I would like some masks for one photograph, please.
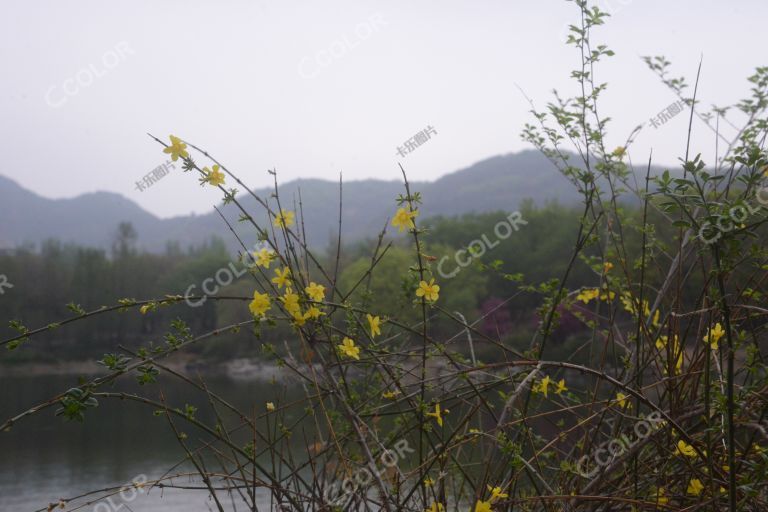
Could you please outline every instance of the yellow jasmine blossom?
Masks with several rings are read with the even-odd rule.
[[[616,402],[619,406],[623,408],[626,406],[627,410],[632,408],[632,404],[628,401],[628,396],[624,394],[621,392],[617,392],[616,397]]]
[[[435,411],[431,413],[426,413],[426,416],[430,417],[434,417],[439,426],[442,427],[443,425],[443,421],[441,409],[439,403],[435,403]]]
[[[625,155],[626,151],[626,147],[622,146],[618,146],[612,153],[612,155],[620,159]]]
[[[652,321],[653,326],[657,328],[660,327],[660,321],[659,323],[660,315],[660,311],[661,310],[657,309],[654,314]]]
[[[702,483],[699,479],[695,478],[691,479],[687,488],[687,494],[697,495],[696,496],[700,495],[704,487]]]
[[[597,298],[600,294],[600,290],[596,289],[586,289],[581,291],[576,297],[577,300],[580,300],[586,304],[590,302],[591,300]]]
[[[359,356],[360,348],[356,346],[354,341],[348,337],[344,337],[341,344],[337,346],[342,353],[342,354],[354,359],[359,360],[360,358]]]
[[[474,512],[492,512],[491,506],[491,502],[489,501],[477,501],[476,506],[475,504]]]
[[[540,384],[539,382],[538,388],[534,388],[534,392],[535,391],[541,392],[545,397],[548,397],[548,387],[551,382],[551,378],[547,375],[545,375],[545,377],[541,379]]]
[[[563,391],[567,391],[568,389],[566,386],[565,380],[561,379],[557,384],[556,386],[555,393],[558,394],[562,393]]]
[[[205,175],[204,180],[212,186],[216,186],[223,185],[225,181],[225,177],[224,173],[220,171],[220,167],[217,165],[213,165],[213,170],[211,170],[207,167],[202,168]]]
[[[299,296],[295,293],[289,288],[288,288],[285,293],[280,299],[283,303],[285,310],[289,312],[293,316],[300,312],[299,300]]]
[[[720,323],[716,323],[715,327],[709,330],[707,335],[704,336],[703,341],[710,344],[711,348],[714,350],[719,350],[718,341],[726,334],[722,327]]]
[[[428,301],[433,302],[438,300],[439,294],[440,286],[434,283],[434,278],[432,278],[428,284],[426,281],[420,281],[418,289],[416,291],[416,297],[424,297]]]
[[[502,492],[502,488],[497,486],[498,487],[491,487],[489,484],[487,487],[488,489],[491,493],[491,497],[489,501],[493,502],[494,501],[500,498],[507,498],[508,494]]]
[[[324,300],[325,287],[321,285],[311,282],[309,286],[305,287],[305,291],[310,299],[316,302],[320,302]]]
[[[371,334],[371,338],[381,334],[380,325],[380,316],[372,316],[371,314],[367,314],[367,319],[369,326]]]
[[[268,402],[267,401],[266,406],[267,411],[271,412],[275,411],[275,406],[273,402]]]
[[[603,266],[603,269],[604,273],[608,273],[614,266],[611,262],[605,262]]]
[[[657,504],[663,505],[667,504],[669,500],[665,495],[665,491],[664,487],[660,487],[657,489],[656,500]]]
[[[631,314],[636,315],[638,314],[637,301],[632,299],[632,295],[628,292],[624,292],[620,298],[625,310],[626,311]],[[646,316],[650,315],[650,311],[649,302],[646,300],[644,300],[642,305],[643,313]]]
[[[396,213],[392,221],[392,225],[398,228],[398,231],[401,232],[406,228],[410,229],[414,229],[416,227],[412,219],[419,215],[418,209],[410,211],[405,208],[399,208]]]
[[[600,299],[603,300],[608,300],[608,299],[612,300],[615,298],[615,294],[616,295],[614,291],[608,291],[607,289],[603,289],[602,293],[600,295]]]
[[[280,288],[284,286],[290,287],[290,270],[288,267],[284,267],[281,272],[281,269],[277,268],[275,270],[276,277],[272,278],[272,282]]]
[[[282,228],[289,227],[293,225],[295,216],[294,212],[281,209],[274,219],[273,223],[275,227]]]
[[[305,325],[306,321],[309,317],[305,314],[302,314],[300,309],[297,305],[295,310],[291,310],[290,312],[293,318],[295,325],[300,327]]]
[[[399,395],[401,391],[397,390],[393,390],[395,391],[387,391],[383,393],[382,392],[382,397],[388,399],[392,399]]]
[[[325,314],[319,309],[315,306],[313,305],[308,308],[305,314],[305,317],[309,319],[316,319]]]
[[[434,484],[434,480],[431,477],[427,476],[423,481],[425,486],[430,486],[430,487]]]
[[[690,457],[696,457],[696,452],[693,446],[689,445],[685,441],[681,439],[677,443],[675,451],[675,455],[682,455]]]
[[[141,314],[145,314],[153,308],[153,303],[149,303],[144,305],[143,305],[139,308]]]
[[[254,316],[262,316],[270,309],[271,305],[269,297],[266,293],[261,293],[257,291],[254,291],[253,299],[249,305],[249,309]]]
[[[171,145],[164,148],[163,152],[171,155],[171,159],[175,162],[180,157],[184,158],[188,158],[190,156],[186,150],[187,145],[184,143],[177,137],[171,134],[170,137]]]
[[[260,251],[253,253],[253,255],[256,265],[266,268],[269,268],[271,261],[275,258],[276,254],[272,251],[266,248],[262,248]]]
[[[433,502],[431,506],[429,508],[425,509],[425,512],[444,512],[445,508],[443,504],[438,502]]]

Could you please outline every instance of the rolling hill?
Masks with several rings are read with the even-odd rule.
[[[119,194],[104,192],[91,193],[68,199],[47,199],[23,188],[8,178],[0,177],[0,248],[10,248],[54,238],[63,242],[106,249],[110,248],[119,222],[130,222],[138,232],[138,248],[151,252],[162,252],[169,241],[178,241],[182,247],[202,244],[214,236],[222,238],[232,247],[238,246],[219,216],[213,211],[207,214],[160,219]],[[578,201],[579,196],[568,181],[538,152],[530,150],[490,158],[444,176],[434,182],[412,182],[411,189],[423,193],[422,213],[426,216],[437,215],[450,216],[473,212],[513,211],[527,198],[538,204],[554,200],[566,205]],[[395,198],[405,190],[399,181],[362,180],[344,182],[342,233],[346,242],[377,234],[396,209]],[[281,202],[291,204],[301,190],[306,230],[310,245],[322,249],[337,235],[339,188],[336,182],[314,179],[298,179],[280,186]],[[239,199],[261,224],[265,220],[253,198],[241,192]],[[231,223],[236,224],[240,214],[234,205],[226,205],[222,210]],[[255,235],[243,225],[239,230],[247,244],[254,243]],[[253,191],[259,198],[269,199],[272,190],[262,189]]]

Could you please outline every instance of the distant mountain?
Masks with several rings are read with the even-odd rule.
[[[111,245],[119,222],[131,222],[138,234],[138,245],[142,250],[161,252],[169,241],[178,241],[182,247],[201,244],[216,236],[222,238],[232,247],[238,246],[217,213],[160,219],[118,194],[105,192],[89,193],[70,199],[45,199],[21,187],[10,179],[0,176],[0,248],[39,243],[50,238],[81,245],[108,249]],[[448,174],[433,182],[412,182],[411,190],[423,193],[423,215],[458,215],[471,212],[514,211],[525,198],[540,204],[554,199],[564,204],[575,203],[580,198],[573,187],[539,152],[530,150],[486,159],[467,168]],[[395,198],[405,190],[399,181],[363,180],[343,183],[342,231],[345,242],[376,235],[396,209]],[[280,186],[281,205],[291,210],[301,191],[305,227],[309,243],[316,248],[325,248],[338,231],[339,186],[337,182],[315,179],[298,179]],[[238,223],[239,212],[234,205],[226,205],[222,211],[249,245],[255,241],[255,234],[242,223]],[[263,225],[265,217],[253,198],[242,192],[237,196],[246,209]],[[271,200],[271,189],[254,190],[257,197]]]

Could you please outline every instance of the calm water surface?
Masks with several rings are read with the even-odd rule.
[[[135,403],[118,403],[101,400],[99,407],[88,412],[84,423],[68,422],[54,415],[54,407],[20,422],[9,432],[0,432],[0,512],[24,512],[38,510],[59,499],[75,496],[85,492],[128,483],[141,474],[154,480],[185,458],[164,416],[155,417],[148,406]],[[4,377],[0,374],[0,422],[77,384],[76,378],[62,376]],[[86,506],[82,510],[91,512],[136,511],[156,512],[217,510],[205,492],[154,489],[128,502],[115,495],[112,502]],[[244,410],[263,409],[265,401],[274,400],[281,387],[262,381],[246,381],[217,377],[206,380],[210,389]],[[127,381],[115,389],[133,391],[138,390],[156,399],[161,386],[170,404],[182,408],[186,402],[198,406],[197,419],[212,421],[200,394],[172,381],[142,389]],[[262,496],[263,510],[269,510],[267,493]],[[182,466],[180,471],[192,471],[191,466]],[[241,500],[236,509],[246,510]],[[236,510],[229,503],[226,510]],[[181,484],[188,480],[176,480]]]

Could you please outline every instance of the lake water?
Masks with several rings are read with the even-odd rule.
[[[184,455],[164,416],[154,416],[148,406],[135,403],[119,403],[100,400],[100,406],[87,412],[85,423],[69,422],[54,415],[54,407],[21,421],[10,432],[0,432],[0,512],[24,512],[45,509],[50,503],[86,492],[125,484],[142,475],[152,479],[157,478],[184,459]],[[113,497],[111,502],[89,505],[81,509],[90,512],[138,511],[155,512],[186,511],[191,512],[216,510],[215,504],[209,501],[207,491],[162,490],[155,488],[135,495],[131,492]],[[76,378],[63,376],[0,377],[0,422],[76,385]],[[273,400],[279,387],[264,381],[246,381],[217,377],[205,379],[210,389],[244,410],[263,410],[265,402]],[[146,396],[157,398],[161,387],[172,406],[183,408],[186,402],[198,406],[197,419],[212,421],[205,402],[200,394],[176,382],[166,382],[143,388],[132,385],[126,376],[126,383],[118,386],[119,390],[140,390]],[[269,510],[269,497],[266,492],[261,495],[262,510]],[[193,466],[181,466],[180,471],[194,471]],[[240,500],[236,510],[247,510]],[[235,510],[231,504],[224,503],[227,510]],[[184,479],[173,481],[180,484],[189,482]]]

